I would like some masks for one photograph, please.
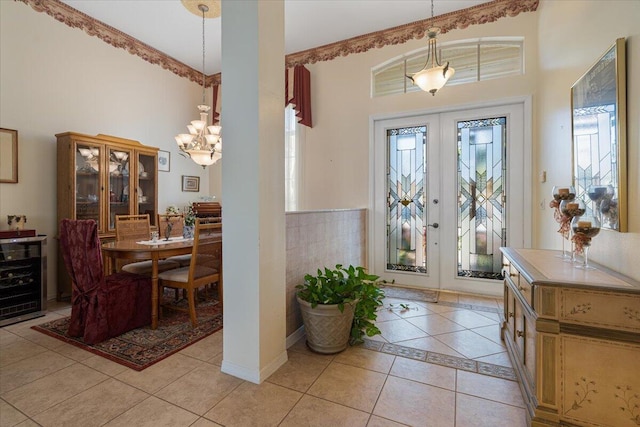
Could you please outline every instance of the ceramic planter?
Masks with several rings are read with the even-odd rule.
[[[319,353],[328,354],[336,353],[344,350],[348,346],[354,314],[354,309],[355,305],[345,304],[343,313],[340,311],[337,304],[325,305],[318,304],[315,308],[311,308],[311,304],[297,297],[298,302],[301,310],[307,340],[307,344],[311,350]]]

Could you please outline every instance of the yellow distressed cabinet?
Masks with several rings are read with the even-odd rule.
[[[502,325],[502,336],[518,378],[531,425],[537,427],[562,426],[611,426],[620,427],[640,425],[640,283],[594,263],[596,270],[582,270],[558,257],[559,252],[530,249],[501,248],[503,253],[504,293],[504,317]]]
[[[63,218],[78,219],[93,219],[97,222],[101,240],[115,239],[115,216],[127,214],[149,214],[153,226],[157,217],[157,156],[158,148],[144,145],[137,141],[105,135],[90,136],[72,132],[57,134],[57,212],[58,224]],[[71,284],[61,256],[58,256],[58,281],[57,300],[67,299],[71,292]]]

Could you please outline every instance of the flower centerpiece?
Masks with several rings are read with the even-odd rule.
[[[191,205],[188,205],[183,211],[184,215],[184,219],[183,238],[194,238],[194,230],[195,226],[196,216]]]
[[[166,214],[169,215],[180,215],[180,212],[176,205],[171,205],[166,208]]]

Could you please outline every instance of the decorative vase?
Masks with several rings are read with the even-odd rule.
[[[324,305],[320,304],[312,308],[311,304],[297,297],[303,320],[308,345],[310,349],[316,352],[326,354],[331,354],[340,352],[347,348],[348,344],[354,315],[354,308],[355,304],[344,304],[344,312],[340,311],[337,304],[332,304]]]
[[[183,228],[183,238],[188,239],[193,239],[194,237],[194,226],[185,225]]]
[[[601,224],[596,216],[577,216],[573,218],[571,224],[577,249],[583,253],[583,263],[576,266],[576,268],[587,270],[591,270],[596,269],[589,265],[589,261],[588,254],[592,238],[599,234]]]
[[[566,216],[561,212],[560,207],[561,203],[568,201],[574,201],[576,193],[575,187],[571,186],[561,187],[563,186],[554,186],[552,190],[552,195],[553,199],[550,203],[550,207],[554,208],[554,218],[561,226],[558,231],[562,237],[562,253],[558,257],[568,260],[573,260],[573,256],[565,251],[565,239],[569,239],[570,222],[571,218]]]

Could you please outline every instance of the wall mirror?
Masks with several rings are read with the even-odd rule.
[[[15,130],[0,128],[0,183],[18,183],[18,132]]]
[[[571,88],[572,130],[573,142],[572,146],[573,178],[576,189],[576,196],[585,202],[587,209],[587,215],[593,215],[600,220],[601,228],[619,231],[627,231],[626,138],[626,82],[625,39],[620,37]]]

